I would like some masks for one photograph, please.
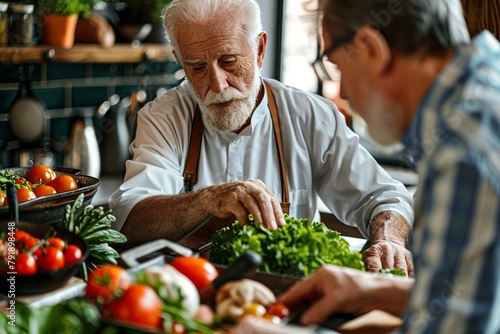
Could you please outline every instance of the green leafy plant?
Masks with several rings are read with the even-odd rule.
[[[92,8],[99,0],[34,0],[34,2],[38,7],[42,11],[48,14],[73,15],[72,14],[78,15],[84,17],[88,17]]]
[[[92,205],[87,205],[77,216],[77,213],[83,204],[84,195],[83,193],[78,196],[73,205],[67,205],[65,209],[65,216],[60,225],[71,232],[77,234],[85,240],[89,247],[89,257],[84,261],[81,276],[87,281],[88,271],[95,269],[98,265],[108,263],[117,264],[117,259],[121,255],[110,245],[127,242],[127,238],[121,233],[111,228],[111,224],[117,219],[111,213],[111,211],[104,211],[102,207],[95,207]]]
[[[297,219],[285,214],[286,225],[273,231],[254,221],[252,215],[249,215],[249,224],[242,226],[236,220],[231,227],[222,228],[214,233],[210,252],[210,261],[221,264],[230,264],[246,251],[252,250],[260,254],[263,260],[261,269],[267,272],[272,272],[298,276],[306,276],[316,269],[325,264],[331,264],[363,270],[365,269],[360,252],[350,250],[349,244],[338,232],[327,228],[323,222],[313,222],[308,219]]]
[[[388,268],[386,269],[381,269],[380,268],[379,273],[386,274],[390,274],[398,276],[406,276],[406,271],[402,269],[398,268]]]

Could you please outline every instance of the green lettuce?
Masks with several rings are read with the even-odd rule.
[[[260,269],[266,272],[271,272],[296,276],[306,276],[324,264],[330,264],[364,270],[365,268],[360,251],[351,251],[348,242],[336,231],[330,229],[322,222],[314,222],[309,219],[297,219],[285,214],[287,224],[273,231],[254,221],[253,216],[249,215],[250,223],[241,227],[237,220],[231,226],[220,229],[214,233],[209,257],[212,262],[225,265],[229,265],[249,249],[262,255],[263,262]]]

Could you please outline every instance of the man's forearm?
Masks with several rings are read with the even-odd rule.
[[[383,240],[397,244],[405,248],[411,231],[411,227],[407,220],[403,216],[396,212],[392,211],[384,211],[374,217],[370,223],[369,234],[369,241],[372,243]]]
[[[209,216],[207,212],[203,210],[203,206],[199,204],[199,192],[194,192],[178,195],[173,195],[155,196],[145,199],[137,204],[130,213],[121,231],[128,239],[128,245],[134,245],[161,238],[177,241],[196,230]]]

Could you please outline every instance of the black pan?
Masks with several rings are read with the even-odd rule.
[[[82,208],[90,203],[97,190],[100,183],[99,179],[89,176],[75,174],[71,173],[78,185],[77,189],[52,195],[37,198],[19,204],[19,219],[23,221],[27,221],[45,224],[57,224],[63,220],[65,213],[65,208],[67,204],[72,204],[81,193],[84,193],[84,200]],[[20,167],[16,167],[7,169],[15,175],[26,177],[30,168]],[[9,219],[9,209],[6,205],[0,208],[0,221]],[[65,174],[56,168],[56,175]],[[62,170],[74,172],[78,170],[66,169],[60,169]],[[5,171],[6,169],[0,169],[0,171]]]

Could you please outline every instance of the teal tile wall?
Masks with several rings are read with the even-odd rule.
[[[178,64],[174,62],[149,62],[134,64],[105,64],[48,62],[44,64],[31,64],[33,70],[31,74],[32,89],[35,95],[45,103],[50,117],[50,132],[48,142],[51,151],[55,153],[57,166],[63,163],[62,146],[69,140],[74,113],[78,114],[79,110],[92,111],[92,118],[96,132],[100,131],[101,120],[95,115],[95,111],[101,103],[108,99],[110,95],[117,94],[123,98],[129,96],[141,86],[147,93],[147,101],[152,100],[156,95],[156,91],[160,88],[171,88],[177,85],[181,81],[172,79],[172,74],[179,70]],[[19,141],[14,135],[10,129],[8,118],[9,109],[17,97],[19,84],[19,78],[18,73],[19,65],[1,63],[0,68],[0,168],[13,167],[12,153],[15,149],[34,147],[42,144],[27,145]],[[69,110],[68,114],[61,115],[61,110]]]

